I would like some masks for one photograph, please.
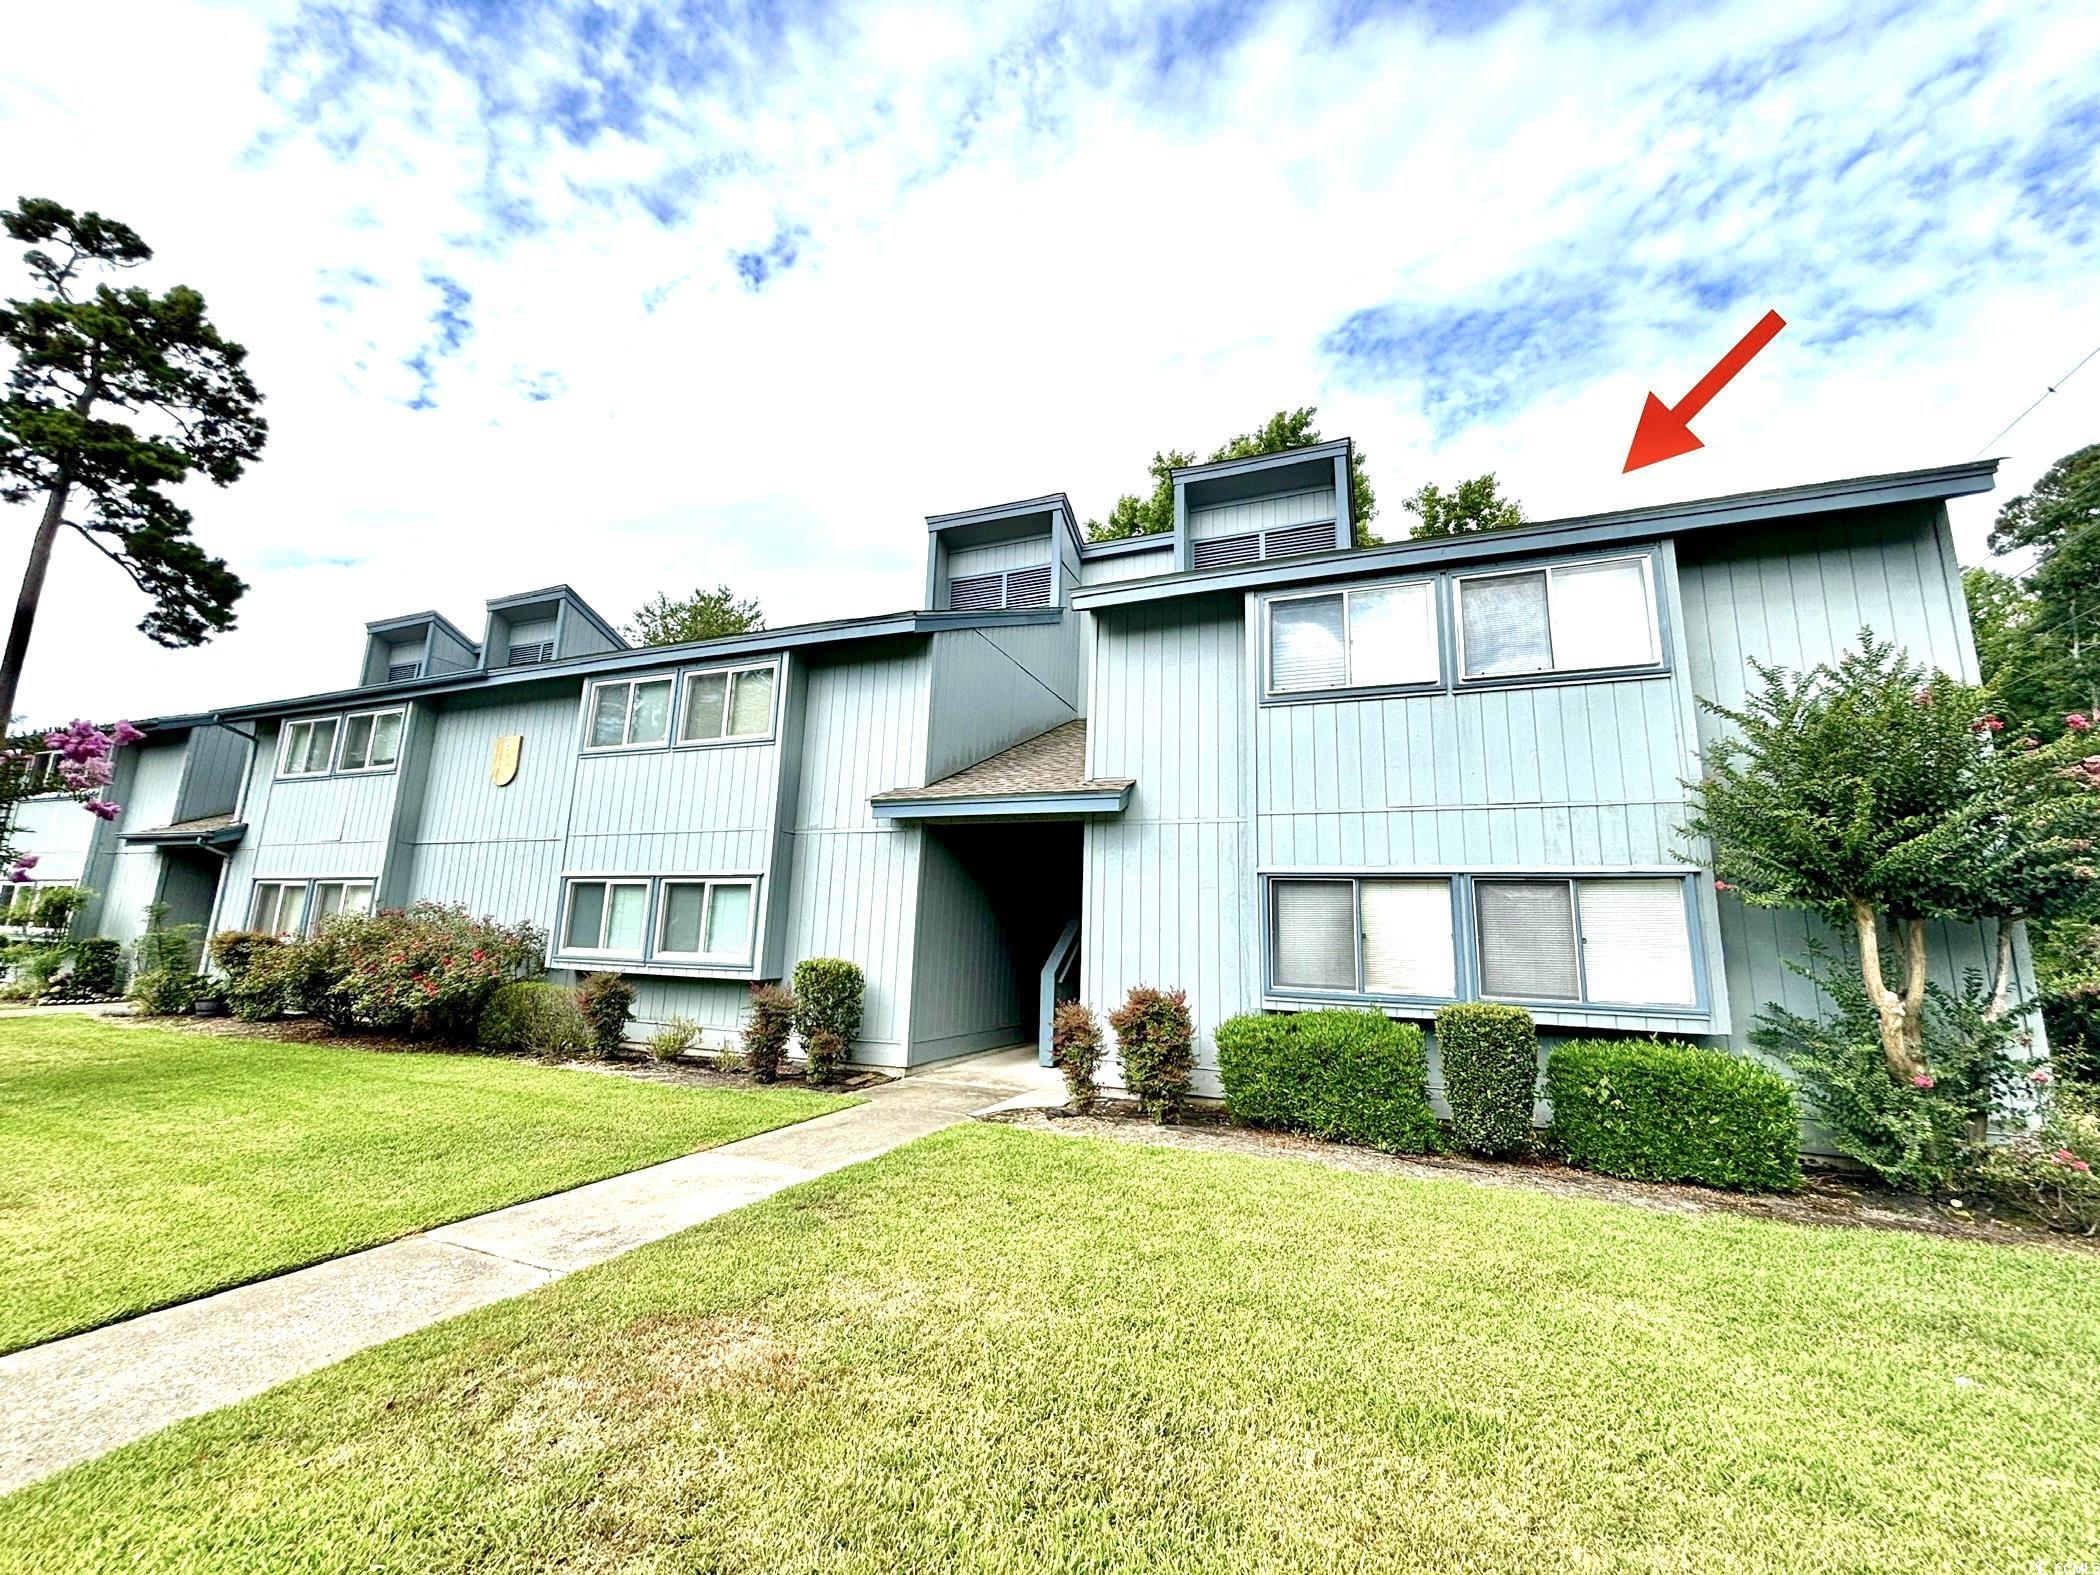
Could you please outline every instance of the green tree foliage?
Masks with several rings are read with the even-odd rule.
[[[1404,502],[1405,509],[1418,517],[1419,523],[1409,531],[1410,539],[1446,537],[1522,526],[1530,522],[1519,503],[1502,497],[1495,474],[1491,472],[1458,483],[1448,494],[1433,483],[1426,483]]]
[[[1088,521],[1086,531],[1089,541],[1117,540],[1171,531],[1174,521],[1172,471],[1199,463],[1194,453],[1175,449],[1156,452],[1147,468],[1152,483],[1149,491],[1141,495],[1125,494],[1117,500],[1106,521]],[[1257,429],[1231,438],[1209,454],[1208,463],[1268,455],[1317,444],[1324,440],[1316,425],[1317,407],[1278,411]],[[1377,511],[1376,497],[1366,475],[1366,455],[1358,448],[1352,463],[1352,511],[1359,545],[1379,545],[1383,540],[1369,529]]]
[[[2019,579],[1993,570],[1972,569],[1964,575],[1983,675],[2019,731],[2047,738],[2063,730],[2067,715],[2091,716],[2100,706],[2100,443],[2061,457],[2028,492],[2005,503],[1988,540],[1994,554],[2034,554],[2032,563]]]
[[[231,627],[244,584],[222,560],[206,554],[191,537],[192,515],[169,494],[193,474],[229,486],[259,455],[266,437],[259,394],[244,367],[246,351],[210,324],[203,295],[181,284],[162,294],[83,281],[83,270],[125,270],[149,261],[152,250],[128,227],[91,212],[78,214],[49,199],[25,198],[0,217],[9,236],[30,246],[23,257],[38,287],[30,298],[0,301],[0,337],[14,357],[0,409],[0,502],[41,502],[41,512],[0,670],[0,724],[11,714],[53,544],[61,528],[70,528],[118,565],[153,602],[140,630],[162,646],[191,646]]]
[[[1687,831],[1711,839],[1721,883],[1752,905],[1812,910],[1853,926],[1862,977],[1876,1012],[1889,1073],[1905,1080],[1929,1074],[1924,1051],[1927,922],[1936,918],[1999,920],[2000,950],[1992,1002],[2002,1014],[2010,984],[2013,928],[2026,919],[2090,914],[2100,885],[2100,767],[2085,761],[2087,745],[2076,731],[2055,742],[2005,741],[1986,692],[1929,670],[1862,630],[1861,647],[1836,663],[1795,674],[1753,662],[1761,682],[1739,711],[1709,704],[1733,729],[1707,749]],[[1900,937],[1900,956],[1886,972],[1880,950],[1884,923]]]
[[[696,588],[689,596],[675,600],[662,592],[636,611],[633,622],[622,632],[636,646],[655,646],[696,642],[765,629],[761,607],[755,599],[739,599],[726,584],[712,589]]]

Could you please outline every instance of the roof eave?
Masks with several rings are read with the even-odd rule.
[[[1005,819],[1120,814],[1127,808],[1135,784],[1110,785],[1100,784],[1071,790],[995,795],[961,795],[949,797],[872,798],[871,807],[876,819],[892,821],[929,820]]]
[[[1918,471],[1865,477],[1546,522],[1504,530],[1303,555],[1223,569],[1196,571],[1073,588],[1071,606],[1083,610],[1190,596],[1552,552],[1577,547],[1667,537],[1755,522],[1964,496],[1991,490],[1998,460],[1988,459]]]

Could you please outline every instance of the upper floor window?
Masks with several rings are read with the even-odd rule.
[[[404,716],[400,707],[388,710],[354,713],[346,717],[308,718],[286,724],[277,768],[279,777],[368,772],[390,769],[398,763]]]
[[[588,748],[595,749],[666,743],[669,733],[673,685],[670,677],[642,680],[611,680],[592,685]]]
[[[61,757],[58,751],[47,750],[30,753],[22,765],[23,779],[23,791],[31,794],[53,790],[63,785],[59,769]]]
[[[335,717],[295,721],[286,725],[279,765],[279,776],[291,776],[328,773],[331,769],[339,723]]]
[[[1661,660],[1650,558],[1645,555],[1458,578],[1457,586],[1462,678],[1470,679],[1653,666]]]
[[[768,665],[737,670],[700,672],[687,675],[678,741],[688,743],[763,738],[772,734],[776,668]]]
[[[348,772],[374,770],[393,766],[397,763],[403,718],[401,710],[353,714],[344,721],[338,770]]]
[[[1389,687],[1436,683],[1442,677],[1435,581],[1425,580],[1269,601],[1268,606],[1268,691],[1275,694],[1350,688]]]

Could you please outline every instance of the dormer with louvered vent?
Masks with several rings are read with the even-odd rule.
[[[570,588],[562,585],[491,600],[488,604],[488,622],[483,647],[483,663],[490,670],[541,664],[567,658],[626,649],[626,641]]]
[[[1062,493],[983,509],[929,517],[928,607],[938,610],[980,612],[1057,609],[1064,605],[1067,588],[1078,580],[1079,536],[1071,506]]]
[[[366,687],[407,682],[475,669],[482,654],[476,644],[440,614],[430,611],[368,623],[367,646],[359,683]]]
[[[1355,545],[1350,507],[1352,449],[1347,439],[1276,454],[1174,470],[1177,570],[1232,566],[1309,553],[1342,550]]]

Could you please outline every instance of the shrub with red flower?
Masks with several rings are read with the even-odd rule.
[[[2100,1233],[2100,1176],[2094,1169],[2100,1158],[2100,1112],[2077,1096],[2058,1091],[2040,1109],[2037,1128],[1993,1145],[1983,1163],[1980,1176],[1997,1199],[2027,1212],[2052,1229],[2089,1235]]]
[[[462,906],[423,901],[406,909],[332,916],[309,940],[290,943],[299,954],[307,984],[302,1009],[317,1012],[342,1026],[359,1026],[458,1044],[474,1044],[482,1008],[501,985],[542,971],[547,932],[527,923],[512,925],[472,915]]]

